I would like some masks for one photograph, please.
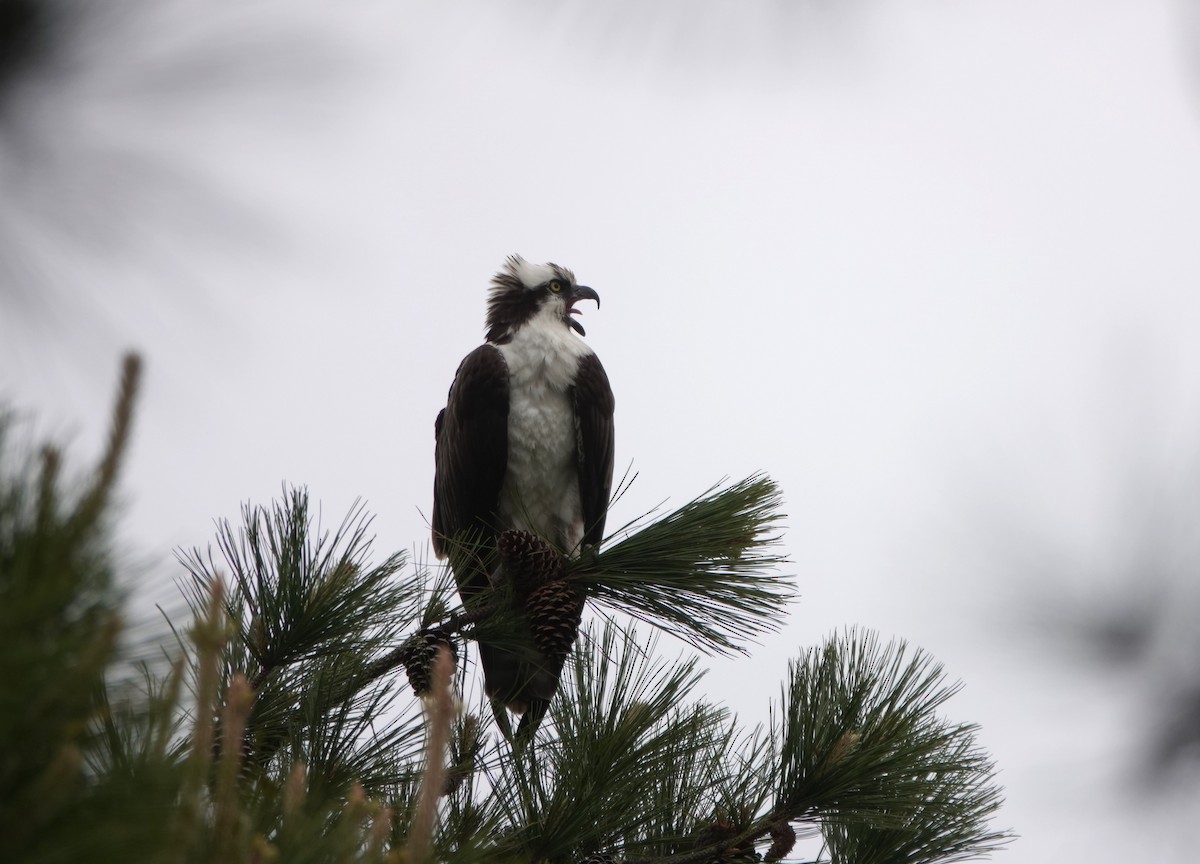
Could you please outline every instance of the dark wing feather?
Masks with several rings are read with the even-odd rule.
[[[449,392],[448,403],[435,422],[435,469],[432,538],[434,551],[441,558],[449,553],[449,539],[468,529],[481,532],[480,540],[486,542],[494,540],[493,522],[506,469],[509,401],[508,368],[501,352],[493,346],[485,344],[468,355],[461,363]],[[471,593],[486,588],[486,573],[471,567],[471,575],[459,577],[460,587]]]
[[[589,354],[580,360],[573,391],[580,493],[585,530],[583,543],[596,545],[603,539],[607,508],[611,492],[614,461],[614,397],[605,371],[596,354]]]

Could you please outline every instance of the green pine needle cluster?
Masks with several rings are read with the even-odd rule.
[[[1008,839],[989,825],[1001,800],[994,767],[975,741],[975,728],[943,717],[956,688],[928,655],[851,629],[800,655],[765,726],[748,727],[726,708],[704,700],[697,657],[665,660],[655,640],[611,617],[585,626],[567,663],[560,692],[532,742],[509,743],[484,718],[468,644],[472,636],[522,624],[508,594],[462,610],[446,568],[413,567],[399,554],[373,564],[369,517],[359,503],[331,533],[323,530],[303,488],[286,489],[279,502],[243,508],[240,523],[219,522],[214,546],[182,553],[180,582],[191,612],[162,637],[161,660],[137,662],[120,649],[124,607],[111,540],[110,502],[130,433],[140,365],[131,357],[124,369],[106,451],[93,473],[67,480],[58,449],[14,443],[14,421],[0,417],[0,858],[7,862],[393,862],[610,862],[665,864],[796,860],[795,837],[819,837],[821,862],[942,862],[984,856]],[[746,651],[746,641],[777,626],[793,590],[775,571],[779,491],[760,475],[716,490],[567,564],[565,574],[600,612],[623,612],[707,651]],[[404,668],[423,661],[431,695],[416,698]],[[452,701],[451,682],[468,701]]]
[[[704,650],[725,653],[746,650],[743,642],[779,628],[782,611],[795,595],[793,585],[776,572],[787,559],[770,551],[778,542],[781,494],[773,480],[758,474],[723,489],[716,487],[675,511],[615,541],[611,539],[601,552],[586,556],[571,568],[572,577],[587,588],[589,596],[596,602],[663,629]]]
[[[947,683],[942,668],[931,657],[900,642],[881,647],[873,635],[852,630],[793,662],[781,704],[772,721],[772,738],[780,747],[773,756],[781,767],[775,810],[811,814],[823,823],[832,861],[950,861],[975,856],[1002,843],[1005,835],[988,830],[988,821],[1002,802],[999,788],[994,782],[995,767],[975,742],[976,726],[946,723],[939,711],[959,686]]]
[[[271,772],[303,760],[311,783],[339,790],[355,780],[370,792],[389,788],[409,775],[408,762],[421,752],[423,729],[418,716],[378,734],[371,734],[377,717],[399,694],[407,698],[401,679],[371,675],[371,660],[399,641],[429,602],[422,571],[406,572],[404,555],[392,555],[379,565],[370,565],[369,519],[358,502],[330,538],[311,517],[306,489],[293,489],[270,508],[245,506],[241,527],[219,521],[217,543],[224,560],[216,563],[210,549],[179,556],[190,576],[186,590],[193,612],[200,618],[215,589],[229,579],[221,610],[234,633],[220,652],[219,688],[224,692],[239,675],[255,693],[244,734],[249,770]]]

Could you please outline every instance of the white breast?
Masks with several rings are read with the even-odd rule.
[[[498,346],[508,365],[510,384],[507,474],[501,494],[498,517],[506,527],[530,531],[568,551],[576,550],[584,535],[575,452],[575,418],[568,392],[581,358],[592,350],[561,323],[561,312],[550,304],[542,313],[520,328],[509,343]]]

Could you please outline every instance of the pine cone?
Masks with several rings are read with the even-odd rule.
[[[497,549],[513,584],[521,593],[527,593],[548,582],[561,579],[564,573],[564,561],[562,555],[548,543],[538,536],[526,531],[510,530],[501,534],[497,541]]]
[[[782,860],[792,851],[797,839],[795,831],[785,818],[772,825],[770,832],[772,843],[763,860],[767,862],[774,862]]]
[[[440,646],[448,647],[456,664],[458,656],[456,647],[449,634],[440,628],[422,629],[409,639],[405,647],[404,664],[410,684],[418,696],[429,693],[432,686],[432,666]]]
[[[583,607],[582,596],[576,587],[561,579],[546,583],[532,592],[525,605],[535,644],[542,653],[551,657],[566,657],[575,641],[582,616]]]

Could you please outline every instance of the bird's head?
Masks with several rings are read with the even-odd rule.
[[[529,263],[519,256],[513,255],[508,258],[503,267],[493,278],[489,295],[487,321],[489,342],[505,342],[521,326],[536,318],[558,321],[582,335],[586,333],[574,315],[579,313],[574,307],[575,302],[586,299],[595,300],[599,307],[600,297],[591,287],[577,285],[574,274],[569,270],[552,263],[537,265]]]

